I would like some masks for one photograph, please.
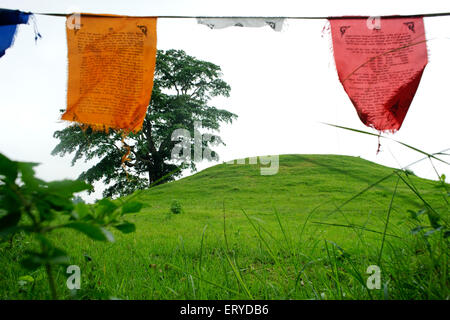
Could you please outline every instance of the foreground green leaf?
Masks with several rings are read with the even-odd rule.
[[[123,233],[125,233],[125,234],[134,232],[136,229],[135,224],[127,222],[124,222],[124,223],[117,225],[114,227]]]
[[[63,227],[68,228],[74,229],[83,233],[90,238],[95,240],[104,241],[110,241],[110,242],[114,241],[114,238],[113,238],[111,233],[105,229],[101,227],[92,224],[81,222],[73,222],[63,226]]]
[[[123,205],[122,210],[122,214],[136,213],[140,211],[143,206],[144,205],[140,202],[136,201],[131,201],[133,202],[127,202]]]

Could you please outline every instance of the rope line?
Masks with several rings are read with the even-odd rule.
[[[142,18],[153,17],[167,19],[179,19],[197,18],[199,19],[216,18],[245,19],[256,18],[272,19],[277,18],[289,19],[308,20],[314,20],[318,19],[322,20],[345,19],[367,19],[373,17],[379,17],[377,16],[271,16],[273,17],[265,16],[203,16],[181,15],[177,16],[173,15],[155,15],[153,16],[129,16],[131,17]],[[439,13],[428,13],[422,14],[400,15],[396,15],[378,16],[384,19],[406,18],[427,17],[433,17],[450,16],[450,12],[443,12]],[[33,14],[40,15],[63,17],[66,17],[72,14],[70,13],[40,13],[36,12]],[[99,14],[85,14],[94,17],[121,17],[121,15]]]

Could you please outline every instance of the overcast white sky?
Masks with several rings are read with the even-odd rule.
[[[214,105],[239,114],[239,119],[230,126],[223,127],[221,134],[227,146],[218,150],[222,161],[257,155],[298,153],[339,154],[358,156],[385,165],[395,167],[404,166],[420,158],[420,155],[394,143],[383,141],[381,152],[377,155],[377,138],[328,127],[320,123],[325,122],[371,131],[361,123],[337,76],[331,51],[329,34],[322,32],[327,20],[288,20],[283,32],[275,32],[268,28],[232,28],[213,30],[198,24],[195,19],[158,19],[158,49],[181,49],[196,57],[222,66],[224,78],[232,87],[231,98],[213,100]],[[73,167],[69,164],[71,157],[54,157],[49,154],[58,141],[52,137],[54,131],[64,128],[67,124],[59,120],[59,110],[66,106],[67,54],[65,31],[65,18],[36,15],[37,26],[43,38],[35,44],[33,25],[21,25],[14,44],[0,60],[0,95],[1,99],[0,128],[0,151],[15,160],[30,161],[43,163],[37,168],[38,176],[46,180],[74,178],[90,166],[80,162]],[[450,12],[450,1],[302,1],[214,1],[210,0],[188,1],[131,1],[0,0],[0,7],[35,12],[73,12],[106,13],[127,15],[266,16],[292,16],[381,15]],[[428,40],[429,60],[418,90],[401,129],[391,137],[429,152],[436,152],[449,148],[450,84],[448,78],[450,67],[450,17],[425,18],[425,27]],[[435,179],[436,175],[429,163],[425,162],[410,168],[418,175]],[[450,167],[436,163],[438,170],[450,177]],[[100,197],[101,187],[94,197]],[[205,163],[202,168],[215,163]]]

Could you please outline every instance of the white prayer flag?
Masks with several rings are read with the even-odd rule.
[[[284,23],[285,18],[197,18],[198,24],[203,24],[213,29],[221,29],[226,28],[231,26],[242,27],[258,27],[269,26],[275,31],[281,31]]]

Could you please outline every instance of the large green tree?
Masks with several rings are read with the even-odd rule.
[[[136,190],[172,180],[181,174],[182,170],[188,168],[196,170],[194,155],[182,162],[173,161],[171,153],[178,141],[172,141],[172,133],[178,129],[187,130],[192,138],[190,142],[194,142],[194,136],[198,136],[198,130],[194,124],[201,120],[201,128],[217,131],[222,123],[230,123],[238,116],[210,105],[211,98],[217,96],[229,96],[230,87],[222,78],[221,68],[213,63],[199,60],[180,50],[158,50],[152,95],[148,110],[141,131],[129,134],[124,143],[130,148],[129,161],[124,162],[125,171],[121,160],[126,150],[123,145],[121,133],[111,130],[107,133],[94,131],[89,128],[83,130],[75,124],[53,134],[60,141],[51,153],[62,156],[73,153],[72,166],[80,159],[88,160],[100,159],[95,165],[81,174],[79,178],[91,183],[101,181],[108,186],[102,194],[106,197],[111,197],[129,194]],[[223,144],[219,135],[209,141],[201,138],[201,150],[207,149],[216,157],[215,151],[210,148],[214,145]]]

